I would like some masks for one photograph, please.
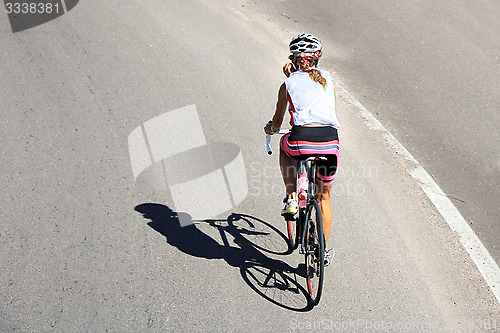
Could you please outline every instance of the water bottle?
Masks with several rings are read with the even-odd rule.
[[[305,170],[299,170],[298,186],[297,190],[298,194],[299,207],[301,208],[305,208],[307,200],[308,194],[307,192],[308,190],[309,181],[306,173]]]

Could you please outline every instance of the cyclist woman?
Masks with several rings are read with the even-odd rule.
[[[317,67],[319,60],[322,55],[322,45],[318,38],[310,34],[303,33],[292,39],[289,45],[291,62],[284,65],[283,71],[287,78],[279,89],[276,110],[272,119],[264,128],[266,134],[276,134],[279,130],[288,106],[290,116],[291,132],[283,136],[280,141],[280,168],[286,188],[286,203],[282,215],[290,214],[294,215],[298,210],[298,204],[296,190],[296,160],[313,156],[325,156],[327,161],[317,161],[317,196],[320,206],[326,243],[330,233],[332,221],[332,214],[330,196],[333,182],[337,167],[339,152],[338,129],[340,125],[335,112],[335,96],[332,79],[328,72]],[[332,249],[325,252],[325,265],[329,264],[333,256]]]

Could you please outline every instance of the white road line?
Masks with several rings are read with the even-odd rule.
[[[418,183],[452,230],[458,234],[460,241],[462,245],[468,253],[499,303],[500,303],[500,269],[480,240],[460,213],[447,196],[427,172],[401,143],[359,102],[352,97],[345,89],[336,82],[334,82],[338,94],[358,108],[368,127],[373,130],[381,131],[386,142],[396,153],[401,162],[409,173]]]

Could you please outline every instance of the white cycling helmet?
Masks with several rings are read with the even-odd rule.
[[[319,53],[322,49],[322,45],[319,39],[315,35],[303,33],[293,38],[289,45],[290,52],[292,53],[295,58],[302,57],[318,57]]]

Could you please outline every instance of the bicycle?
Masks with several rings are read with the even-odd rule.
[[[293,216],[285,216],[287,223],[287,232],[289,248],[291,252],[299,247],[299,253],[305,255],[306,279],[309,300],[313,306],[318,304],[321,296],[324,276],[324,266],[325,240],[321,212],[318,201],[315,195],[315,187],[316,161],[327,159],[324,157],[309,157],[305,159],[297,161],[297,190],[299,202],[299,212]],[[270,135],[266,135],[268,155],[272,155],[272,151],[270,143]],[[287,134],[288,130],[280,130],[278,134]]]

